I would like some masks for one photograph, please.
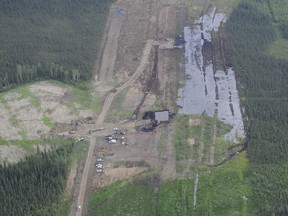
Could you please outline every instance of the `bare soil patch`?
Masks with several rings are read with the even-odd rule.
[[[0,136],[5,139],[8,140],[17,139],[21,139],[21,135],[19,134],[21,130],[15,126],[17,122],[12,123],[13,117],[13,116],[9,111],[4,105],[0,103],[0,116],[1,120],[0,129]]]
[[[101,64],[100,68],[99,81],[108,81],[112,79],[114,71],[114,65],[116,60],[118,45],[118,40],[123,19],[124,19],[122,14],[118,16],[112,15],[110,21],[110,26],[107,34],[107,38],[105,38],[105,43],[104,50],[102,56]],[[116,6],[115,4],[110,11],[113,15]]]
[[[189,119],[189,125],[192,126],[200,125],[201,123],[201,119]]]
[[[144,167],[129,167],[131,168],[123,167],[120,167],[116,168],[106,168],[104,172],[105,173],[97,173],[96,177],[94,178],[93,187],[97,187],[96,188],[100,187],[104,187],[112,184],[120,180],[125,180],[144,172],[148,170],[148,168]]]
[[[12,145],[1,145],[0,148],[0,163],[1,165],[4,161],[10,163],[17,163],[26,156],[26,151],[22,148],[18,146]]]
[[[195,144],[195,139],[193,138],[188,138],[188,143],[191,147],[192,146]]]
[[[66,190],[65,190],[67,195],[71,195],[73,191],[73,187],[74,183],[77,173],[77,169],[78,165],[77,164],[73,164],[70,170],[69,176],[68,177],[66,186]]]
[[[122,108],[125,109],[134,110],[138,105],[141,101],[142,98],[144,94],[136,85],[129,88],[126,94],[126,96],[123,102]]]

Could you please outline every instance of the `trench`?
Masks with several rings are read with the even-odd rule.
[[[137,107],[133,112],[131,119],[137,119],[139,112],[149,94],[153,91],[156,85],[158,76],[158,59],[159,45],[154,45],[154,60],[153,67],[150,78],[147,83],[144,91],[144,95],[141,101]]]

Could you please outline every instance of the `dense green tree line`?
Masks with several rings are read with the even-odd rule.
[[[288,138],[287,134],[288,128],[288,61],[284,59],[279,59],[273,56],[268,55],[266,51],[277,38],[278,27],[282,28],[284,34],[286,27],[282,27],[274,17],[276,13],[273,9],[272,1],[264,0],[256,1],[242,1],[232,13],[226,25],[226,29],[228,37],[228,52],[235,70],[242,99],[242,104],[245,108],[245,115],[250,120],[245,123],[246,128],[250,127],[251,132],[248,136],[249,140],[248,151],[247,149],[250,167],[250,178],[253,185],[253,200],[250,201],[251,207],[251,215],[288,215],[288,204],[287,200],[288,196],[287,184],[288,174],[287,170],[288,154]]]
[[[65,188],[71,153],[74,145],[70,144],[53,151],[39,153],[26,157],[26,159],[16,164],[8,164],[0,165],[0,198],[1,202],[0,207],[0,215],[14,216],[35,215],[53,215],[53,211],[52,204],[58,202],[61,194]]]
[[[53,0],[49,1],[41,0],[2,0],[0,6],[0,89],[6,88],[33,80],[51,78],[69,82],[74,82],[91,79],[93,67],[95,63],[99,42],[101,38],[109,9],[114,0]]]

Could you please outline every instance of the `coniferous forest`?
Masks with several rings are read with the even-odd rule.
[[[52,205],[60,201],[60,196],[65,188],[69,167],[73,145],[73,143],[48,152],[45,152],[40,153],[38,150],[37,154],[26,157],[25,159],[17,164],[8,164],[0,165],[0,215],[7,216],[44,215],[55,215],[54,210]]]
[[[91,79],[93,67],[95,63],[99,44],[101,39],[110,6],[114,0],[51,0],[47,1],[43,0],[0,0],[0,90],[5,89],[34,80],[51,78],[67,82],[74,82]]]
[[[241,98],[241,103],[245,108],[244,117],[247,119],[245,125],[246,131],[250,128],[248,136],[248,148],[249,170],[247,173],[247,178],[252,185],[253,193],[252,200],[249,200],[251,215],[267,216],[274,215],[288,215],[288,137],[287,133],[288,129],[288,58],[284,56],[281,58],[273,56],[267,51],[278,38],[287,39],[287,20],[282,16],[277,16],[277,10],[274,10],[273,5],[282,1],[257,0],[259,1],[242,1],[232,13],[226,25],[227,39],[228,48],[227,53],[235,69]]]

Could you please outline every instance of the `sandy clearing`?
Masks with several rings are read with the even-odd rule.
[[[0,128],[0,136],[5,139],[7,140],[20,139],[21,139],[21,136],[19,135],[20,129],[11,124],[11,120],[10,118],[12,117],[9,111],[5,108],[3,104],[0,104],[0,117],[1,121]]]
[[[95,112],[93,112],[93,111],[89,109],[84,109],[86,110],[80,110],[79,113],[79,117],[82,118],[92,117],[95,116]]]
[[[19,122],[19,128],[23,131],[24,131],[26,136],[30,138],[28,139],[35,139],[40,138],[43,134],[47,134],[50,130],[50,128],[43,124],[42,121],[38,120],[30,120],[32,121],[27,121]]]
[[[12,113],[18,112],[19,110],[24,109],[29,106],[31,105],[31,99],[29,98],[24,98],[20,100],[15,99],[17,100],[9,100],[7,101],[9,108]],[[5,96],[7,95],[3,96],[6,98]]]
[[[55,110],[50,114],[49,113],[49,117],[51,117],[53,122],[70,123],[71,123],[71,120],[76,120],[78,117],[66,106],[62,104],[59,104]]]
[[[193,138],[188,138],[188,145],[193,146],[195,143],[195,139]]]
[[[17,101],[21,96],[22,95],[16,92],[8,92],[8,93],[4,95],[4,99],[7,101]]]
[[[144,93],[143,92],[139,90],[138,86],[133,86],[129,88],[126,94],[126,96],[122,104],[122,109],[125,109],[134,110],[136,106],[137,107],[144,95]]]
[[[42,94],[49,95],[49,94],[55,96],[63,96],[65,92],[69,92],[71,90],[69,89],[63,88],[52,84],[48,81],[42,81],[31,85],[29,88],[29,90],[33,93],[38,96],[42,96]]]
[[[34,120],[42,121],[43,115],[42,113],[38,111],[35,107],[30,106],[26,106],[21,108],[20,108],[14,111],[11,111],[11,114],[14,115],[15,115],[19,122],[28,121],[36,121]],[[11,104],[12,107],[15,104]]]
[[[201,119],[189,119],[189,125],[191,126],[195,126],[201,124]]]
[[[18,146],[12,145],[0,145],[0,164],[1,164],[5,161],[9,163],[17,163],[26,156],[26,151],[22,148]]]

